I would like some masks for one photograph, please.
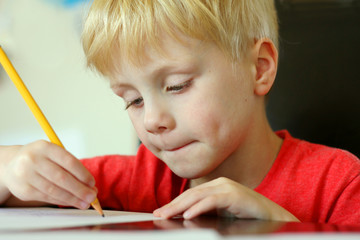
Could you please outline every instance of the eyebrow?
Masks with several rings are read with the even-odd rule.
[[[110,88],[114,90],[118,89],[123,88],[131,87],[131,85],[126,83],[120,83],[116,82],[112,83],[111,81],[110,86]]]
[[[197,64],[195,64],[193,60],[191,63],[187,63],[186,66],[177,64],[175,62],[170,64],[167,62],[157,67],[149,73],[150,78],[152,79],[156,79],[160,76],[164,74],[170,75],[171,74],[185,74],[191,71],[193,71],[197,68]],[[120,83],[116,81],[110,83],[110,88],[114,89],[118,88],[122,88],[131,87],[132,85],[128,83]]]
[[[187,64],[174,63],[170,64],[165,64],[154,69],[150,74],[151,78],[157,78],[161,75],[166,74],[166,75],[175,74],[185,74],[195,70],[199,67],[198,66],[194,61],[190,61],[192,62],[187,62]]]

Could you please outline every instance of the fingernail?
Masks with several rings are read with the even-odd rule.
[[[80,205],[81,209],[87,209],[89,206],[89,204],[85,202],[80,202]]]
[[[88,194],[85,199],[88,204],[91,203],[95,200],[96,196],[93,194]]]
[[[189,211],[185,211],[187,212],[184,212],[183,217],[186,219],[190,219],[191,217],[191,213]]]

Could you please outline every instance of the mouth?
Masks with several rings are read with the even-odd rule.
[[[187,143],[181,146],[170,149],[166,149],[166,151],[170,152],[174,152],[184,148],[188,146],[194,142],[194,141]]]

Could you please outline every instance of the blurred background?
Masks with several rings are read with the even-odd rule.
[[[50,0],[0,0],[0,44],[12,62],[19,74],[66,148],[78,158],[90,157],[97,155],[120,153],[121,154],[135,154],[138,143],[134,130],[124,108],[123,101],[110,91],[108,81],[86,68],[86,64],[80,42],[80,37],[83,20],[90,1]],[[17,144],[24,144],[39,139],[48,139],[5,71],[0,67],[0,145]]]
[[[277,7],[280,24],[280,59],[277,77],[269,98],[267,109],[269,120],[274,130],[287,128],[293,136],[310,141],[348,150],[360,157],[360,73],[359,69],[360,63],[360,0],[276,0]]]

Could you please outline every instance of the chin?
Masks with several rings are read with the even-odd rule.
[[[195,179],[203,177],[210,173],[213,170],[211,169],[205,169],[202,167],[201,166],[197,168],[193,167],[192,167],[189,165],[185,167],[174,166],[170,166],[168,165],[171,170],[178,176],[187,179]]]
[[[182,178],[187,179],[195,179],[203,177],[205,175],[199,174],[195,174],[183,173],[179,173],[179,174],[174,171],[172,172],[176,173],[174,174]]]
[[[214,154],[203,149],[196,148],[198,149],[183,149],[182,151],[172,152],[165,152],[158,154],[161,156],[158,156],[177,176],[188,179],[195,179],[203,177],[207,175],[216,169],[219,164],[218,159],[214,158]]]

